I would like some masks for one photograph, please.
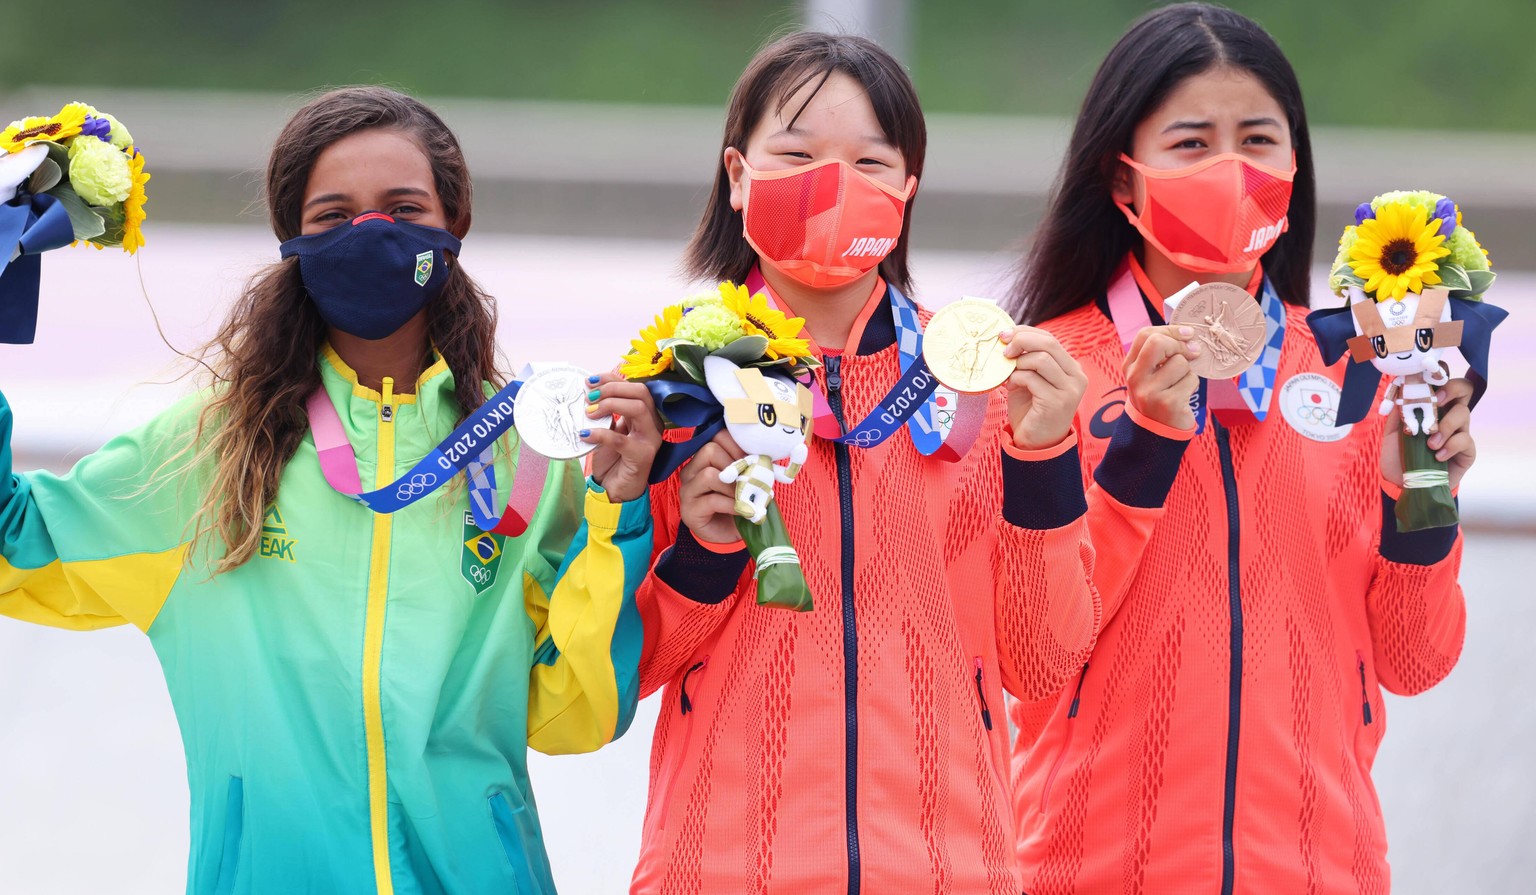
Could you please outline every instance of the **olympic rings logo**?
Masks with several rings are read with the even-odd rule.
[[[406,481],[401,482],[396,493],[398,499],[404,501],[420,495],[437,482],[437,476],[432,473],[418,473]]]

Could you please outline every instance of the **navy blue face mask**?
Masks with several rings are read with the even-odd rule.
[[[293,238],[280,244],[281,258],[298,257],[302,281],[328,326],[363,339],[378,340],[393,334],[442,291],[449,274],[445,252],[459,253],[461,241],[445,230],[403,222],[378,212],[369,212],[323,233]]]

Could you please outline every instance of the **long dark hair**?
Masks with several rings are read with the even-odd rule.
[[[1259,80],[1285,111],[1297,160],[1289,213],[1289,228],[1260,260],[1283,300],[1305,306],[1309,299],[1309,277],[1316,218],[1313,157],[1301,91],[1293,69],[1272,37],[1253,21],[1233,11],[1202,3],[1184,3],[1155,10],[1135,22],[1102,62],[1084,100],[1047,212],[1008,299],[1008,310],[1023,323],[1036,324],[1075,309],[1104,294],[1117,267],[1141,238],[1112,201],[1112,190],[1120,165],[1119,154],[1131,152],[1134,130],[1183,80],[1222,65],[1244,70]]]
[[[902,155],[909,175],[921,178],[926,152],[926,126],[916,91],[903,66],[882,47],[862,37],[816,32],[797,32],[771,42],[755,55],[736,84],[730,98],[712,193],[701,221],[685,252],[685,271],[696,278],[743,281],[759,259],[744,237],[742,215],[730,206],[730,179],[722,157],[727,146],[745,152],[748,135],[770,109],[780,113],[799,89],[814,82],[819,86],[834,72],[846,73],[865,89],[884,134]],[[911,278],[907,258],[912,203],[909,199],[901,236],[895,248],[880,264],[881,276],[901,290],[910,291]]]
[[[200,416],[195,436],[186,449],[194,469],[207,470],[193,532],[194,543],[210,537],[225,548],[212,567],[215,575],[243,564],[258,549],[264,513],[275,499],[282,471],[308,430],[304,400],[322,383],[316,359],[328,331],[300,278],[297,257],[270,265],[252,278],[216,336],[197,356],[211,372],[215,387]],[[367,86],[336,89],[308,101],[285,126],[272,148],[265,180],[265,199],[272,229],[281,242],[301,234],[303,196],[312,170],[322,151],[344,137],[369,129],[393,129],[411,137],[428,157],[450,230],[461,236],[470,228],[472,197],[469,172],[456,137],[437,114],[417,100],[388,88]],[[441,293],[427,307],[429,336],[455,377],[455,394],[463,416],[485,401],[484,382],[502,384],[495,363],[496,306],[452,258],[449,277]]]

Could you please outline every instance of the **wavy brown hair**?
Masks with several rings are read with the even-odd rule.
[[[183,452],[200,474],[201,502],[192,524],[193,544],[221,544],[225,551],[210,564],[215,575],[243,565],[258,550],[263,517],[276,498],[281,474],[308,431],[305,401],[322,383],[317,358],[328,330],[304,287],[296,256],[270,265],[252,278],[216,336],[195,355],[214,380],[210,398],[200,413],[194,437]],[[295,113],[275,141],[267,166],[264,195],[271,228],[281,242],[300,235],[302,202],[310,174],[323,150],[346,136],[371,129],[393,129],[413,139],[431,161],[435,184],[453,234],[463,237],[471,222],[471,179],[459,142],[440,117],[423,103],[389,88],[365,86],[336,89],[313,98]],[[503,381],[495,362],[496,303],[450,258],[450,275],[441,293],[426,308],[429,336],[453,374],[461,418],[485,401],[485,381],[499,388]]]

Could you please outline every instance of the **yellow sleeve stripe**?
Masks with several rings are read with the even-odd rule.
[[[132,554],[104,559],[63,562],[58,559],[39,569],[19,569],[0,556],[0,614],[38,624],[73,630],[92,630],[129,623],[146,632],[158,615],[183,568],[188,545],[183,544],[161,552]]]

